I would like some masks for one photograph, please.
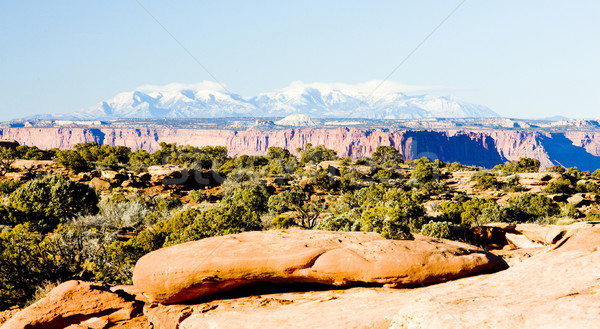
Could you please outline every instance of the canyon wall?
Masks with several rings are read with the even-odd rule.
[[[55,127],[53,128],[0,128],[0,139],[16,139],[21,144],[37,146],[44,149],[54,148],[67,149],[78,143],[95,142],[102,144],[127,146],[133,149],[144,149],[151,152],[158,150],[160,142],[187,144],[195,146],[222,145],[227,147],[231,155],[240,154],[265,154],[268,147],[275,146],[286,148],[293,152],[307,143],[315,145],[322,144],[326,147],[334,150],[342,157],[349,156],[355,159],[370,155],[380,144],[396,147],[408,160],[425,156],[438,158],[446,162],[458,162],[469,165],[475,165],[489,168],[509,160],[515,160],[521,157],[529,157],[539,159],[544,167],[560,164],[566,167],[576,166],[583,170],[594,170],[600,167],[600,132],[579,132],[549,133],[537,131],[455,129],[446,131],[367,129],[349,128],[321,129],[301,128],[281,130],[259,130],[251,129],[239,131],[224,130],[159,128],[77,128]]]

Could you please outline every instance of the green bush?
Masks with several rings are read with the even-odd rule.
[[[197,203],[200,203],[208,199],[208,197],[207,193],[206,193],[201,190],[191,190],[188,195],[191,200]]]
[[[23,182],[19,181],[9,180],[4,180],[0,181],[0,194],[5,195],[9,195],[22,185],[23,185]]]
[[[393,177],[393,172],[389,170],[385,169],[381,169],[377,171],[373,178],[380,182],[384,182],[389,180],[389,179]]]
[[[521,192],[527,190],[522,186],[519,181],[519,177],[518,175],[514,175],[507,178],[505,183],[502,187],[504,191],[511,192]]]
[[[451,223],[447,222],[442,222],[430,221],[423,225],[421,229],[420,233],[424,235],[436,238],[450,239],[454,238],[451,230]]]
[[[98,198],[95,190],[86,184],[71,181],[68,177],[61,175],[56,175],[30,181],[18,188],[9,198],[9,204],[16,209],[39,219],[34,224],[44,231],[51,231],[61,222],[74,217],[78,214],[83,213],[94,214],[98,212]]]
[[[440,220],[444,222],[449,222],[458,225],[462,223],[461,215],[464,210],[461,202],[450,201],[446,201],[440,205],[440,212],[441,210]]]
[[[315,147],[310,143],[306,143],[304,148],[295,150],[301,154],[301,162],[304,164],[314,164],[319,163],[323,161],[334,160],[338,157],[335,151],[330,149],[325,148],[324,145],[318,145]]]
[[[306,228],[313,228],[317,223],[317,217],[322,210],[322,206],[316,202],[309,200],[307,200],[304,192],[297,190],[287,190],[269,197],[268,202],[268,208],[271,213],[280,214],[289,211],[294,211],[297,213],[299,221],[294,224]]]
[[[571,181],[567,179],[563,178],[561,178],[557,180],[549,183],[544,190],[545,193],[552,194],[557,194],[561,193],[564,194],[568,194],[572,192]]]
[[[360,231],[361,229],[360,215],[353,211],[349,211],[342,214],[332,216],[328,217],[321,221],[317,224],[316,229],[322,230],[333,231]]]
[[[542,195],[530,193],[525,193],[509,200],[509,207],[515,212],[515,221],[522,222],[532,222],[542,217],[549,217],[557,215],[560,211],[560,207],[549,198]]]
[[[566,174],[567,175],[577,178],[580,178],[584,176],[584,174],[580,171],[579,171],[577,167],[572,167],[567,169]]]
[[[366,209],[362,214],[360,219],[361,225],[361,230],[377,232],[383,237],[387,239],[412,239],[408,218],[404,218],[402,211],[390,204],[380,204]]]
[[[425,157],[414,161],[416,165],[415,169],[412,171],[411,178],[422,184],[435,180],[439,179],[439,170],[435,167],[433,163],[426,158]]]
[[[462,205],[463,210],[461,214],[461,225],[469,227],[472,226],[478,226],[483,224],[481,217],[485,208],[496,206],[495,200],[478,198],[474,198],[464,202]]]
[[[387,168],[399,166],[400,164],[404,163],[404,159],[397,149],[391,146],[383,146],[381,145],[376,148],[375,152],[371,156],[374,162],[377,164]]]
[[[71,150],[63,150],[58,152],[57,152],[55,161],[59,164],[67,168],[76,172],[86,171],[89,167],[88,163],[77,151]]]
[[[271,223],[274,228],[279,229],[286,229],[294,225],[294,220],[288,215],[281,215],[281,214],[272,219],[272,223]]]
[[[547,173],[548,172],[563,173],[567,170],[562,166],[558,165],[557,165],[554,166],[546,168]]]
[[[501,165],[494,166],[494,170],[501,171],[508,173],[529,173],[538,172],[541,164],[539,160],[530,158],[523,157],[518,160],[514,160]]]
[[[498,183],[497,178],[492,175],[486,172],[481,171],[472,175],[471,180],[471,181],[475,181],[476,183],[474,187],[480,190],[485,190],[497,187]]]

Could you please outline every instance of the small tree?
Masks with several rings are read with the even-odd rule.
[[[313,228],[316,224],[317,217],[323,208],[314,202],[305,200],[304,192],[296,190],[288,190],[271,196],[268,201],[268,207],[271,212],[275,214],[280,214],[287,211],[295,211],[298,213],[300,221],[297,225],[306,228]]]
[[[391,146],[385,146],[381,145],[376,148],[375,152],[371,156],[373,160],[374,160],[376,164],[386,167],[390,167],[397,166],[404,163],[404,159],[397,149]]]
[[[301,153],[301,162],[305,164],[313,163],[319,163],[323,161],[334,160],[336,159],[337,155],[335,151],[330,149],[325,148],[324,145],[318,145],[315,147],[310,143],[306,143],[304,149],[297,149],[297,151]]]
[[[2,147],[0,150],[0,175],[3,175],[10,171],[13,163],[15,162],[16,155],[14,150],[10,148]]]
[[[87,170],[89,166],[87,161],[81,156],[79,152],[72,150],[65,150],[57,152],[55,161],[61,165],[67,168],[77,172]]]
[[[532,221],[542,217],[548,217],[556,215],[560,212],[560,207],[549,198],[543,195],[530,193],[525,193],[509,200],[509,206],[515,213],[515,220],[522,222]]]
[[[411,179],[413,179],[422,184],[435,180],[439,177],[439,169],[435,168],[432,162],[427,159],[424,157],[416,161],[416,166],[411,175]]]

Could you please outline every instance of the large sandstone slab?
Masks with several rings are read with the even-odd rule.
[[[135,266],[133,277],[135,289],[153,302],[172,303],[187,301],[260,282],[291,283],[306,282],[348,286],[359,283],[398,286],[418,285],[448,280],[478,272],[503,269],[507,264],[498,257],[470,245],[416,235],[415,240],[385,240],[375,233],[290,230],[283,231],[249,232],[239,234],[203,239],[157,250],[142,257]]]
[[[505,271],[469,277],[429,286],[410,289],[390,289],[375,287],[358,287],[340,290],[288,292],[206,301],[200,304],[170,305],[156,305],[148,319],[155,329],[188,328],[303,328],[392,328],[396,329],[419,328],[477,329],[482,328],[534,329],[545,328],[597,328],[600,321],[600,225],[586,224],[565,226],[567,234],[558,244],[537,248],[541,251],[524,259]]]
[[[0,327],[2,329],[65,328],[70,326],[74,328],[104,328],[111,324],[121,321],[129,320],[141,312],[141,303],[127,300],[118,294],[110,291],[106,288],[87,282],[73,280],[62,283],[55,288],[44,298],[15,314]]]

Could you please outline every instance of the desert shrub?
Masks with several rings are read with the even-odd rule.
[[[340,179],[339,184],[339,188],[340,192],[348,192],[352,187],[352,178],[348,177],[347,175],[343,175]]]
[[[161,149],[151,154],[152,164],[170,164],[182,166],[182,167],[192,169],[217,169],[228,159],[227,148],[223,146],[213,146],[195,147],[187,145],[181,146],[174,143],[170,143],[160,142]]]
[[[558,180],[550,182],[546,187],[544,190],[545,193],[551,194],[555,194],[562,193],[567,194],[572,192],[571,181],[565,178],[559,178]]]
[[[146,172],[148,167],[154,164],[151,156],[146,150],[140,149],[133,152],[129,153],[129,158],[127,162],[127,168],[135,172],[136,173]]]
[[[420,233],[424,235],[436,238],[450,239],[454,238],[451,230],[451,223],[447,222],[442,222],[430,221],[423,225],[421,229]]]
[[[479,171],[471,176],[471,181],[475,181],[476,183],[474,187],[480,190],[485,190],[497,187],[498,183],[497,178],[487,172],[483,171]]]
[[[559,207],[549,198],[543,195],[529,193],[525,193],[509,200],[509,207],[515,212],[515,221],[522,222],[530,222],[542,217],[551,217],[558,214],[560,211]]]
[[[527,190],[522,186],[519,181],[519,176],[517,175],[513,175],[509,177],[508,177],[502,187],[503,190],[507,192],[521,192]]]
[[[298,168],[299,164],[297,158],[291,154],[288,150],[278,147],[269,147],[267,151],[266,159],[268,159],[268,174],[290,174],[295,172]]]
[[[0,309],[7,309],[14,305],[19,305],[23,306],[28,299],[34,294],[37,288],[44,282],[52,279],[52,275],[54,270],[50,256],[46,253],[43,235],[35,231],[31,224],[25,223],[16,226],[10,230],[0,233]]]
[[[386,168],[399,166],[400,164],[404,163],[404,159],[397,149],[391,146],[385,146],[381,145],[376,148],[375,152],[371,156],[371,157],[375,163]]]
[[[4,180],[0,181],[0,194],[5,195],[9,195],[22,185],[23,185],[23,182],[19,181],[11,180]]]
[[[281,215],[281,214],[274,217],[271,223],[272,226],[277,229],[286,229],[290,227],[294,224],[294,220],[288,215]]]
[[[452,172],[457,171],[466,171],[477,170],[475,169],[477,168],[473,167],[466,166],[458,162],[454,162],[450,164],[449,164],[446,166],[448,170]]]
[[[373,177],[375,179],[380,182],[384,182],[388,180],[393,177],[393,172],[389,170],[385,169],[379,169]]]
[[[315,147],[310,143],[306,143],[303,149],[298,148],[296,151],[300,153],[301,158],[300,161],[304,164],[314,164],[319,163],[323,161],[334,160],[338,157],[335,151],[330,149],[325,148],[324,145],[318,145]]]
[[[371,158],[363,157],[358,159],[353,163],[356,165],[364,165],[369,166],[374,164],[374,162]]]
[[[414,161],[416,166],[411,175],[411,179],[415,179],[418,183],[423,184],[435,180],[439,179],[439,169],[435,168],[433,163],[424,157]]]
[[[134,228],[139,227],[144,224],[145,217],[150,214],[150,210],[143,204],[138,201],[124,202],[111,202],[107,200],[107,201],[100,202],[99,206],[100,212],[96,216],[106,225],[114,229],[128,228]]]
[[[591,175],[592,177],[599,178],[600,180],[600,169],[596,169]]]
[[[323,229],[351,230],[374,231],[387,238],[399,239],[411,237],[410,230],[417,232],[423,224],[425,212],[420,195],[412,192],[406,192],[398,188],[387,188],[382,185],[375,185],[345,194],[331,207],[335,215],[325,220],[319,227]]]
[[[356,212],[350,211],[345,213],[328,217],[321,221],[317,224],[316,229],[322,230],[335,231],[360,231],[361,227],[360,216]]]
[[[575,188],[575,192],[578,193],[585,193],[600,194],[600,184],[591,181],[584,184],[576,184]]]
[[[196,216],[191,224],[184,229],[170,235],[164,245],[172,245],[189,241],[192,241],[208,237],[215,236],[240,233],[246,231],[262,230],[262,223],[259,214],[242,205],[236,204],[234,205],[222,206],[205,209]]]
[[[518,160],[514,160],[494,167],[494,170],[501,171],[508,173],[529,173],[538,172],[541,164],[539,160],[530,158],[523,157]]]
[[[547,173],[548,172],[563,173],[567,170],[562,166],[558,165],[556,165],[546,168]]]
[[[306,228],[313,228],[317,223],[316,221],[319,214],[323,209],[322,205],[319,204],[314,201],[307,199],[304,192],[297,190],[287,190],[269,197],[268,202],[268,208],[271,213],[280,214],[289,211],[295,211],[298,216],[298,222],[293,224]]]
[[[180,199],[173,197],[164,197],[159,200],[157,204],[157,209],[160,211],[167,211],[175,209],[182,206],[182,203]]]
[[[318,170],[313,178],[313,185],[317,188],[324,191],[327,191],[334,188],[336,184],[335,183],[331,174],[324,170]]]
[[[59,164],[67,168],[76,172],[86,171],[89,167],[88,163],[77,151],[71,150],[63,150],[58,152],[57,152],[55,161]]]
[[[0,225],[11,226],[16,226],[16,225],[35,220],[34,214],[30,214],[19,210],[14,208],[9,205],[0,205]]]
[[[208,195],[204,192],[201,190],[191,190],[188,195],[191,200],[197,203],[200,203],[208,199]]]
[[[485,208],[496,206],[495,200],[478,198],[474,198],[464,202],[462,205],[463,210],[461,214],[461,225],[466,227],[482,225],[482,215]]]
[[[67,219],[75,217],[77,214],[84,213],[94,214],[98,212],[98,198],[94,189],[86,184],[71,181],[68,177],[61,175],[56,175],[30,181],[18,188],[9,198],[9,202],[11,206],[20,211],[33,215],[39,219],[35,224],[44,231],[51,231],[58,223]]]
[[[479,225],[484,225],[489,223],[500,222],[511,222],[515,221],[515,213],[511,208],[500,205],[493,203],[486,204],[482,209],[477,221]]]
[[[237,168],[231,171],[223,183],[223,189],[227,195],[231,194],[240,189],[246,188],[250,188],[254,187],[263,186],[258,175],[253,171],[249,169],[245,168]]]
[[[461,215],[464,210],[462,206],[462,202],[446,201],[440,205],[440,210],[441,214],[440,217],[440,221],[449,222],[457,225],[461,224]]]
[[[20,159],[41,160],[51,160],[55,156],[55,152],[52,150],[41,150],[35,146],[19,145],[14,149],[16,157]]]
[[[377,232],[383,237],[387,239],[411,239],[412,235],[410,232],[410,228],[408,218],[404,218],[401,210],[390,204],[380,204],[368,208],[363,212],[360,219],[361,225],[361,230]]]
[[[579,168],[575,167],[572,167],[567,169],[566,174],[567,175],[577,178],[580,178],[584,176],[582,172],[577,169]]]
[[[572,218],[574,219],[579,218],[581,214],[575,205],[567,202],[568,203],[563,203],[560,207],[560,212],[559,217],[568,218]]]

